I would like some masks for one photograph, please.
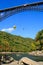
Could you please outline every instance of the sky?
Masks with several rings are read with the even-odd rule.
[[[28,11],[30,10],[22,12],[21,13],[15,14],[4,20],[0,22],[0,31],[4,31],[12,34],[24,37],[33,38],[34,39],[38,31],[42,30],[43,28],[43,12],[39,11],[30,11],[32,10]],[[43,0],[0,0],[0,10],[3,9],[7,8],[21,5],[35,2],[43,1]],[[15,26],[16,26],[16,29],[12,28]]]

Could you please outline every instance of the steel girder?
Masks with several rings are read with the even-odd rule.
[[[43,2],[38,2],[34,3],[26,4],[20,6],[16,6],[11,8],[7,8],[3,10],[0,10],[0,21],[4,20],[5,19],[14,14],[16,14],[23,11],[30,10],[42,11],[43,13]]]

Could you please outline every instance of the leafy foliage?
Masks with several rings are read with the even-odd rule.
[[[42,30],[38,32],[35,39],[37,43],[37,49],[42,50],[43,50],[43,30]]]
[[[33,39],[29,38],[24,38],[20,36],[13,35],[9,33],[0,31],[0,52],[3,51],[9,51],[16,52],[14,51],[19,52],[26,52],[36,50],[36,48],[35,41]]]
[[[20,36],[13,35],[9,33],[0,31],[0,52],[4,51],[8,51],[11,52],[9,51],[14,52],[26,52],[38,50],[43,50],[43,30],[39,31],[36,35],[35,40],[30,38],[24,38]]]

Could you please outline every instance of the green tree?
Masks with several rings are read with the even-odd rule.
[[[35,39],[36,41],[40,46],[39,45],[39,50],[42,50],[43,46],[43,30],[42,30],[38,32]]]

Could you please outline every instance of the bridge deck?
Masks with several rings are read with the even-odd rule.
[[[25,4],[18,6],[13,7],[4,9],[5,10],[0,10],[0,21],[1,21],[11,16],[20,12],[26,11],[27,10],[31,10],[42,11],[43,13],[43,2],[37,2],[35,3]]]

